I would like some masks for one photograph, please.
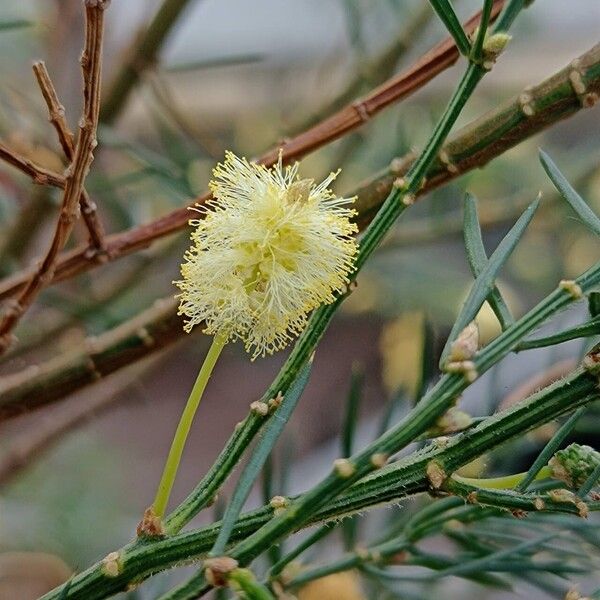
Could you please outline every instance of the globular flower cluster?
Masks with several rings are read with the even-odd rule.
[[[298,164],[283,168],[281,160],[271,168],[252,163],[229,152],[224,162],[215,168],[210,186],[213,197],[206,205],[197,207],[203,218],[189,221],[195,228],[191,236],[192,245],[185,255],[181,270],[183,279],[174,283],[181,289],[179,313],[186,316],[185,330],[189,331],[196,325],[203,323],[205,333],[223,336],[227,341],[242,340],[253,358],[279,350],[304,329],[309,313],[318,306],[335,301],[336,294],[347,289],[357,247],[353,235],[358,229],[350,220],[356,212],[347,206],[355,199],[337,198],[328,188],[337,175],[333,173],[317,186],[313,180],[298,178]]]

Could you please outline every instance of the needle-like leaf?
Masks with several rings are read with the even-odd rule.
[[[301,396],[308,381],[313,361],[309,361],[302,369],[289,389],[285,397],[264,429],[264,434],[259,440],[241,474],[229,504],[225,512],[219,534],[211,551],[211,555],[220,555],[224,550],[246,500],[267,458],[282,432]]]
[[[461,54],[468,56],[471,49],[471,45],[463,28],[449,0],[430,0],[432,7],[442,21],[453,38]]]
[[[588,205],[574,189],[557,167],[547,153],[540,149],[539,154],[541,163],[552,182],[563,198],[565,199],[587,227],[597,235],[600,236],[600,219],[591,209]]]
[[[514,488],[518,491],[524,491],[533,481],[542,468],[547,465],[549,460],[559,448],[571,432],[579,419],[585,412],[588,408],[584,406],[575,411],[569,418],[551,438],[531,466],[523,480]]]
[[[478,215],[476,198],[467,192],[464,202],[464,239],[467,256],[471,271],[474,277],[478,277],[484,269],[488,261],[488,259],[483,242],[481,230]],[[503,330],[510,326],[514,321],[513,317],[498,288],[495,284],[487,299],[489,304],[500,323]]]
[[[570,340],[589,337],[600,334],[600,316],[599,316],[587,322],[573,327],[553,335],[545,337],[528,340],[521,342],[517,348],[517,351],[526,350],[556,345]]]
[[[539,196],[524,212],[511,229],[502,240],[487,262],[485,267],[475,281],[453,326],[443,351],[439,367],[444,368],[452,344],[468,324],[472,322],[482,305],[493,289],[496,276],[509,257],[524,233],[539,205],[540,199]]]

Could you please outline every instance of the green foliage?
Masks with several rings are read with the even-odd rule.
[[[281,404],[272,408],[267,405],[274,414],[265,427],[261,436],[240,476],[239,480],[230,500],[224,515],[217,539],[211,551],[212,556],[220,556],[224,551],[234,526],[238,518],[260,472],[294,410],[308,381],[312,364],[308,363],[302,369],[295,380],[290,386],[284,398],[280,400]]]

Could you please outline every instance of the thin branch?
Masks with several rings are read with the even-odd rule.
[[[65,112],[64,107],[60,102],[49,74],[43,61],[36,61],[32,67],[37,81],[48,108],[49,119],[56,131],[60,143],[66,158],[70,162],[74,160],[75,142],[74,137],[65,118]],[[79,201],[82,215],[88,230],[92,246],[101,251],[103,247],[104,230],[101,222],[98,217],[96,204],[90,198],[86,190],[82,189]]]
[[[85,386],[95,382],[125,365],[130,364],[172,344],[181,338],[182,318],[176,315],[176,301],[172,298],[166,298],[155,302],[153,306],[134,318],[96,337],[89,337],[74,350],[51,359],[39,365],[34,365],[0,379],[0,421],[16,416],[26,411],[55,401]]]
[[[457,16],[449,0],[430,0],[430,4],[444,24],[454,39],[457,46],[463,56],[469,56],[471,45],[467,36],[459,21]]]
[[[123,392],[128,388],[132,388],[138,384],[140,374],[146,371],[156,364],[159,358],[153,360],[134,371],[132,377],[128,376],[114,385],[108,385],[99,390],[96,395],[84,398],[81,401],[65,407],[68,410],[62,410],[50,415],[43,423],[32,426],[25,431],[21,431],[10,440],[0,454],[0,488],[8,484],[36,461],[56,443],[64,439],[64,436],[89,420],[112,407],[116,401],[123,397]],[[128,394],[126,400],[133,399],[134,395]]]
[[[48,109],[49,120],[56,131],[59,142],[67,159],[71,161],[73,157],[75,142],[74,137],[68,126],[65,116],[65,110],[59,99],[44,62],[42,61],[35,61],[32,67],[35,76]]]
[[[0,142],[0,159],[16,168],[31,178],[34,183],[40,185],[49,185],[60,188],[64,188],[65,184],[65,178],[39,165],[9,148]]]
[[[310,115],[302,118],[299,123],[294,123],[287,132],[288,136],[296,134],[307,128],[316,124],[323,118],[339,110],[364,91],[367,83],[371,86],[384,84],[385,80],[392,76],[403,55],[413,46],[413,42],[417,39],[434,15],[426,2],[421,7],[411,14],[399,33],[380,53],[366,62],[338,94]]]
[[[175,304],[163,314],[144,313],[143,326],[158,343],[144,345],[134,334],[143,325],[133,326],[134,321],[129,321],[95,339],[93,343],[102,343],[101,355],[90,354],[87,358],[80,353],[68,357],[59,365],[57,359],[35,367],[35,374],[26,370],[0,379],[0,420],[8,418],[20,410],[29,409],[39,405],[41,396],[40,391],[44,390],[44,402],[53,402],[84,386],[94,382],[98,376],[95,372],[104,375],[117,370],[138,359],[170,344],[184,336],[179,319],[175,318]],[[458,132],[439,154],[445,158],[454,157],[448,169],[448,163],[440,161],[416,197],[421,197],[432,189],[445,184],[458,176],[482,165],[545,128],[579,111],[582,106],[569,83],[567,67],[537,86],[530,88],[528,93],[541,107],[534,118],[523,115],[518,96],[504,105],[485,114]],[[391,188],[394,179],[406,172],[413,159],[411,154],[401,159],[394,159],[389,168],[347,195],[358,195],[357,203],[360,226],[366,225]],[[587,79],[589,90],[600,90],[600,44],[580,58],[585,73],[591,72],[594,76]],[[82,371],[81,365],[101,364],[100,368]],[[131,353],[132,341],[135,352]]]
[[[22,316],[33,302],[40,291],[53,277],[59,252],[63,249],[72,231],[84,182],[93,159],[93,150],[97,144],[96,137],[99,109],[102,45],[104,25],[104,11],[110,0],[86,0],[85,8],[86,18],[86,40],[81,59],[84,84],[84,108],[72,162],[66,172],[61,211],[56,226],[52,241],[44,259],[37,270],[27,283],[17,299],[5,314],[0,324],[0,355],[8,348],[13,339],[12,332]]]
[[[410,68],[389,80],[361,100],[353,103],[296,137],[284,141],[258,159],[261,164],[272,165],[278,160],[280,149],[284,163],[292,162],[359,127],[384,108],[412,94],[440,73],[453,65],[460,56],[452,38],[447,38],[424,55]],[[177,209],[149,223],[107,237],[105,241],[106,253],[104,257],[111,261],[149,246],[156,240],[186,228],[190,219],[189,206],[205,203],[210,197],[209,193],[197,198],[188,206]],[[89,248],[80,247],[64,255],[59,259],[53,281],[65,279],[92,268],[97,261],[89,261]],[[0,282],[0,299],[11,296],[26,283],[31,274],[22,272]],[[479,12],[464,23],[465,30],[469,33],[475,29],[481,17]],[[503,5],[504,0],[495,0],[491,17],[496,18]]]
[[[445,482],[444,489],[455,495],[465,498],[466,502],[484,507],[491,507],[509,510],[532,512],[564,513],[584,516],[587,512],[588,507],[582,503],[559,501],[555,500],[551,493],[495,489],[486,489],[473,486],[450,477]]]
[[[412,94],[440,73],[454,64],[460,55],[452,38],[447,38],[421,57],[412,67],[395,76],[363,98],[358,100],[301,134],[289,140],[285,140],[275,148],[262,155],[257,161],[263,164],[272,164],[277,161],[281,150],[284,162],[291,162],[317,149],[326,143],[340,137],[361,126],[385,107]],[[479,11],[464,24],[465,32],[472,33],[479,23],[481,16]],[[501,10],[504,2],[499,0],[494,0],[492,18],[496,18]]]
[[[598,391],[593,391],[594,381],[587,375],[578,374],[559,386],[538,392],[526,402],[496,417],[488,418],[474,430],[428,452],[416,452],[408,455],[356,483],[324,507],[314,511],[311,516],[299,529],[318,523],[329,522],[373,506],[381,506],[429,490],[431,485],[427,475],[427,465],[433,460],[447,467],[447,472],[453,472],[480,454],[482,448],[491,449],[510,438],[522,435],[541,423],[549,421],[578,407],[598,400]],[[220,523],[216,522],[204,528],[155,539],[150,544],[146,540],[134,542],[119,551],[122,570],[117,578],[102,577],[102,562],[74,577],[73,598],[91,598],[104,598],[123,589],[132,580],[138,581],[193,558],[201,558],[210,549],[219,531]],[[234,541],[246,539],[259,528],[272,521],[274,509],[268,505],[242,515],[236,526]],[[45,600],[59,600],[64,587],[59,587],[44,596]],[[588,502],[589,511],[600,510],[600,502]],[[102,587],[93,588],[101,578]],[[293,503],[298,497],[288,499]]]

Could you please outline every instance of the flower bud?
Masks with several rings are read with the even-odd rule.
[[[483,45],[483,51],[485,59],[495,61],[504,50],[512,36],[504,32],[501,32],[486,36]]]
[[[479,331],[476,324],[473,320],[461,331],[456,339],[452,344],[448,360],[454,362],[469,360],[474,356],[478,349],[479,341]]]
[[[219,557],[209,558],[204,561],[204,574],[208,583],[216,587],[223,587],[227,585],[227,578],[231,572],[238,568],[238,563],[235,559],[225,556]]]
[[[447,412],[438,419],[434,427],[432,427],[428,432],[431,436],[444,435],[464,430],[472,424],[473,420],[469,414],[455,407],[451,407]]]
[[[565,482],[570,488],[578,488],[584,483],[594,470],[600,463],[600,453],[588,446],[574,443],[556,453],[549,462],[553,477]]]

